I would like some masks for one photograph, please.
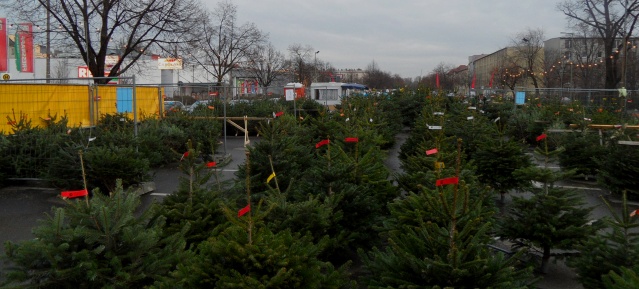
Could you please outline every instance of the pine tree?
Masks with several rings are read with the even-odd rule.
[[[639,150],[635,146],[623,145],[614,142],[610,142],[607,147],[607,152],[594,157],[599,169],[597,177],[600,184],[607,188],[613,193],[619,195],[625,190],[628,194],[628,198],[632,200],[639,199],[639,178],[636,177],[639,175]]]
[[[639,259],[639,233],[636,232],[639,227],[639,220],[637,216],[630,216],[625,193],[624,192],[622,211],[620,215],[616,211],[606,200],[602,198],[612,216],[612,220],[608,217],[604,218],[603,222],[605,229],[590,237],[576,247],[582,253],[575,257],[570,259],[569,265],[575,268],[578,274],[578,278],[585,288],[603,288],[603,276],[612,272],[618,274],[622,274],[622,268],[626,267],[630,268],[637,263],[636,260]]]
[[[520,145],[513,141],[505,140],[501,134],[497,134],[494,138],[490,138],[479,144],[477,151],[471,156],[477,168],[477,173],[479,180],[495,189],[500,195],[501,204],[504,204],[505,194],[509,191],[524,186],[525,179],[518,175],[513,174],[513,171],[531,166],[530,159],[524,153]]]
[[[603,154],[607,151],[605,147],[600,145],[599,140],[600,136],[598,134],[584,130],[580,132],[568,133],[562,136],[560,140],[560,145],[565,148],[565,152],[559,155],[559,163],[561,167],[570,170],[575,169],[577,174],[580,174],[586,177],[591,176],[596,176],[598,171],[598,166],[595,159]]]
[[[319,261],[316,256],[322,251],[322,244],[314,245],[310,237],[292,233],[288,230],[274,233],[264,227],[260,227],[253,231],[251,242],[247,237],[247,232],[239,226],[233,225],[225,230],[220,234],[201,243],[198,247],[196,257],[185,261],[171,275],[172,279],[157,286],[159,288],[313,288],[354,288],[354,283],[348,280],[348,276],[345,272],[346,267],[335,269],[330,263]]]
[[[116,190],[109,196],[97,193],[89,200],[67,201],[67,206],[53,209],[53,215],[48,215],[34,230],[34,239],[17,243],[8,242],[5,249],[7,260],[13,265],[8,268],[7,279],[12,286],[34,288],[141,288],[165,277],[183,257],[185,243],[181,234],[176,234],[162,239],[163,218],[159,218],[150,223],[150,216],[153,208],[144,212],[139,216],[136,211],[140,203],[137,193],[123,191],[119,181]]]
[[[515,174],[541,185],[537,188],[533,187],[528,188],[533,195],[529,197],[514,197],[508,214],[500,220],[498,233],[501,237],[534,249],[539,248],[543,257],[539,270],[547,274],[547,266],[553,249],[573,249],[576,244],[595,231],[593,227],[587,225],[591,208],[586,207],[582,197],[578,195],[573,191],[556,187],[554,183],[574,174],[574,171],[554,171],[548,168],[549,161],[562,151],[561,147],[553,151],[549,151],[547,142],[544,134],[539,137],[538,141],[543,140],[544,148],[536,148],[535,153],[543,158],[544,167],[529,167],[518,170]]]
[[[215,174],[206,162],[201,162],[199,158],[201,150],[193,147],[192,142],[187,142],[188,153],[185,152],[180,163],[180,168],[184,175],[179,178],[179,185],[177,191],[163,199],[162,205],[155,215],[166,218],[164,234],[167,236],[187,230],[185,236],[187,243],[187,247],[194,247],[222,228],[217,227],[227,222],[221,209],[223,203],[228,200],[223,199],[219,187],[208,182]]]
[[[376,248],[367,253],[360,252],[368,274],[361,279],[371,288],[527,288],[526,284],[530,282],[530,270],[517,269],[517,256],[509,259],[501,253],[492,253],[487,246],[491,239],[489,234],[492,229],[492,215],[494,211],[487,203],[488,194],[486,190],[479,189],[460,178],[459,184],[443,186],[425,185],[423,189],[391,204],[391,218],[384,224],[383,235],[387,237],[388,245],[383,251]],[[461,161],[459,149],[456,167],[458,178]],[[437,173],[438,179],[446,176]]]
[[[639,288],[639,266],[634,266],[636,267],[630,268],[624,267],[620,268],[620,272],[611,271],[608,275],[603,275],[603,287],[600,288],[609,289],[632,289]]]

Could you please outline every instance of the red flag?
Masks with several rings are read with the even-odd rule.
[[[182,156],[180,160],[182,160],[187,157],[189,156],[189,152],[187,152],[189,151],[185,152]]]
[[[242,216],[250,211],[250,204],[247,205],[247,206],[243,208],[238,211],[238,217],[241,217]]]
[[[330,141],[329,139],[326,139],[321,141],[317,143],[316,143],[315,147],[318,148],[323,147],[321,146],[327,145],[331,142]]]
[[[78,197],[87,196],[88,195],[88,191],[85,189],[81,190],[69,191],[65,191],[61,192],[61,196],[63,197],[70,198],[74,198]]]
[[[440,179],[436,181],[436,186],[440,186],[452,184],[458,184],[459,180],[459,178],[457,177],[450,177],[448,178]]]
[[[275,113],[275,117],[279,117],[283,115],[285,113],[282,111]]]
[[[426,151],[426,155],[429,155],[434,154],[438,152],[438,149],[436,148],[434,148]]]
[[[471,89],[475,89],[476,78],[476,74],[474,72],[473,75],[471,86]]]
[[[6,18],[0,18],[0,71],[7,71],[8,69],[8,53],[7,40],[8,30]]]
[[[438,72],[436,75],[436,88],[438,88],[439,90],[440,86],[440,80]]]
[[[540,135],[536,138],[536,141],[540,141],[546,138],[547,136],[545,133]]]
[[[358,142],[358,138],[354,137],[346,137],[345,140],[346,143],[356,143]]]
[[[205,165],[209,168],[214,167],[216,167],[216,162],[212,161],[214,162],[209,162]]]

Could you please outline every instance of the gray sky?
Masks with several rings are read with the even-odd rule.
[[[288,56],[287,46],[296,43],[310,46],[321,52],[317,54],[318,59],[329,62],[337,69],[350,68],[364,68],[374,60],[381,70],[411,78],[429,73],[440,63],[456,66],[468,64],[468,56],[494,52],[509,45],[517,33],[523,32],[528,28],[543,28],[546,39],[560,36],[560,32],[566,31],[566,17],[555,8],[561,0],[326,0],[320,1],[296,0],[232,0],[238,9],[238,23],[252,22],[269,35],[270,42]],[[212,10],[218,1],[205,0]]]

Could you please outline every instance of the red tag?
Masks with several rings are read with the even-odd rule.
[[[247,206],[243,208],[238,211],[238,217],[240,217],[249,212],[250,210],[250,204],[248,205]]]
[[[70,198],[74,198],[78,197],[87,196],[88,194],[88,192],[85,188],[84,190],[66,191],[61,192],[61,196],[63,197]]]
[[[440,186],[452,184],[458,184],[459,180],[459,178],[457,177],[449,177],[451,178],[446,178],[437,180],[436,182],[436,186]]]

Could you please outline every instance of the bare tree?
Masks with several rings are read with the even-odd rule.
[[[510,62],[514,65],[520,67],[524,73],[524,77],[530,80],[536,89],[540,87],[541,79],[543,74],[542,70],[544,66],[544,33],[542,29],[534,29],[528,28],[527,30],[517,35],[515,39],[511,40],[513,44],[513,53],[509,57],[511,58]]]
[[[512,64],[506,64],[502,66],[496,68],[496,74],[499,78],[499,83],[505,87],[511,90],[512,95],[516,94],[515,93],[515,89],[518,84],[524,78],[525,74],[520,66],[510,63]]]
[[[68,73],[69,61],[68,59],[63,59],[58,61],[54,67],[54,70],[52,74],[52,77],[58,79],[53,83],[68,83],[68,80],[65,79],[69,77]]]
[[[199,3],[194,0],[164,0],[142,1],[114,0],[97,1],[83,0],[59,0],[55,1],[47,0],[14,0],[10,8],[22,19],[31,22],[40,27],[48,27],[44,24],[48,18],[51,22],[49,33],[62,33],[70,40],[79,51],[91,72],[96,77],[103,77],[107,69],[110,76],[117,76],[124,73],[146,52],[153,49],[158,49],[169,43],[175,43],[178,36],[191,35],[194,27],[194,23],[200,19],[202,14]],[[116,49],[119,53],[119,60],[108,68],[105,63],[109,51]],[[123,45],[116,47],[111,46],[116,39],[122,41]],[[97,82],[108,82],[107,78]]]
[[[317,81],[319,82],[323,82],[336,81],[336,70],[332,65],[331,63],[327,61],[323,61],[318,59],[314,65],[317,76]],[[343,80],[341,81],[345,81],[347,80]]]
[[[265,88],[264,94],[268,93],[268,88],[274,80],[288,73],[287,68],[289,64],[285,57],[281,52],[277,51],[271,43],[256,47],[249,55],[248,68],[258,81],[260,85]]]
[[[291,68],[293,72],[294,82],[299,82],[303,84],[308,87],[312,83],[312,78],[313,66],[311,58],[315,50],[309,45],[304,46],[300,44],[291,44],[288,49],[290,57]]]
[[[574,25],[582,24],[591,28],[603,42],[603,48],[605,68],[605,88],[610,89],[616,88],[617,84],[622,80],[624,65],[619,63],[621,53],[617,52],[626,49],[622,55],[627,55],[627,44],[635,28],[636,23],[639,16],[639,0],[567,0],[558,4],[557,8],[566,15],[570,23]],[[624,41],[617,41],[620,37]]]
[[[251,53],[257,47],[265,42],[267,35],[261,32],[254,23],[237,24],[237,7],[230,2],[219,2],[209,21],[205,21],[197,27],[203,31],[203,38],[190,43],[190,48],[195,52],[191,53],[196,56],[196,60],[207,72],[212,74],[219,85],[223,82],[223,78],[242,62],[248,60]]]
[[[373,60],[372,62],[368,64],[365,70],[365,75],[363,80],[366,85],[371,88],[378,89],[384,89],[393,87],[393,80],[391,75],[387,72],[382,71],[379,67],[377,63]]]

